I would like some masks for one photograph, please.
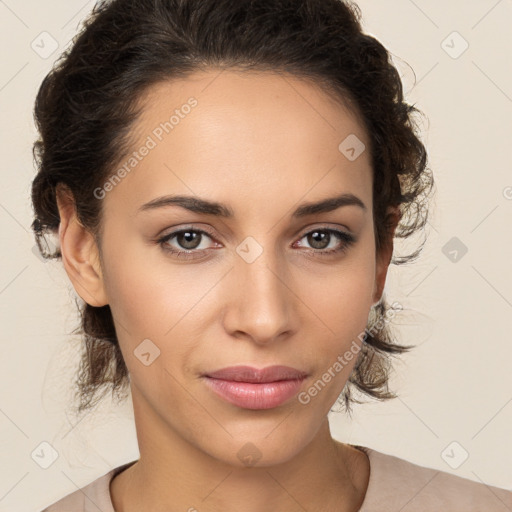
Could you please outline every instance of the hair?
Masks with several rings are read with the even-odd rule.
[[[401,215],[393,237],[405,238],[424,228],[428,218],[427,201],[434,182],[427,164],[427,152],[419,137],[415,116],[424,113],[405,102],[400,75],[392,62],[391,55],[378,40],[362,32],[360,8],[351,2],[336,0],[99,0],[69,47],[60,56],[42,82],[35,101],[34,116],[39,135],[32,149],[37,172],[32,184],[32,201],[35,214],[32,226],[38,247],[44,258],[62,258],[58,244],[53,252],[46,250],[41,243],[47,233],[56,234],[60,223],[55,191],[61,188],[71,194],[78,221],[100,242],[103,223],[101,201],[93,192],[114,174],[115,167],[129,151],[133,140],[133,126],[141,112],[140,100],[151,86],[203,70],[271,71],[310,80],[349,105],[363,123],[371,143],[375,239],[377,251],[392,242],[391,219],[386,214],[388,206],[397,206]],[[121,353],[110,306],[94,307],[78,299],[80,325],[72,332],[81,336],[82,352],[75,387],[79,413],[91,408],[109,389],[119,397],[129,386],[130,377]],[[386,400],[398,396],[389,390],[390,358],[414,348],[396,343],[386,316],[400,310],[401,306],[389,305],[383,295],[372,309],[356,363],[339,399],[350,414],[352,402],[363,403],[352,395],[354,390],[378,400]],[[399,265],[416,259],[422,248],[422,243],[412,254],[392,259],[390,263]]]

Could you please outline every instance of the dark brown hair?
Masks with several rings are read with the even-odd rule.
[[[415,115],[422,112],[405,102],[401,78],[387,50],[373,37],[362,32],[360,10],[354,3],[337,0],[114,0],[98,2],[70,46],[59,58],[41,84],[35,103],[34,116],[40,136],[32,148],[38,172],[32,183],[32,200],[35,216],[32,226],[39,249],[45,258],[61,258],[59,247],[53,252],[46,251],[41,243],[47,233],[57,233],[60,222],[55,188],[63,186],[72,193],[79,221],[100,241],[102,218],[101,200],[93,193],[114,173],[116,164],[129,152],[133,137],[132,128],[140,112],[139,101],[151,85],[202,70],[231,68],[286,73],[312,80],[350,105],[364,124],[371,143],[371,157],[374,180],[373,195],[375,238],[377,251],[392,240],[387,209],[390,205],[399,206],[402,216],[394,237],[405,238],[422,229],[427,221],[427,199],[433,185],[433,177],[427,166],[427,151],[419,139]],[[77,303],[82,318],[75,332],[83,337],[83,351],[77,378],[78,412],[85,411],[97,403],[106,390],[119,393],[128,389],[129,375],[119,347],[110,306],[94,307],[81,301]],[[355,367],[340,397],[349,412],[351,402],[363,403],[354,398],[350,388],[380,400],[397,397],[388,388],[391,356],[413,348],[395,343],[386,316],[401,309],[387,303],[384,296],[372,309],[372,325],[367,327]],[[392,259],[391,263],[400,264],[417,259],[422,245],[410,255]]]

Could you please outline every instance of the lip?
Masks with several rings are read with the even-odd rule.
[[[239,407],[249,409],[268,409],[276,407],[284,403],[292,397],[297,394],[307,374],[290,366],[276,365],[260,369],[248,366],[235,366],[208,373],[203,375],[206,385],[219,396],[228,402]]]

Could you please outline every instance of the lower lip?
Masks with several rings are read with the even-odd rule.
[[[304,379],[288,380],[279,381],[264,383],[252,383],[231,381],[205,377],[206,384],[218,395],[223,398],[228,402],[242,408],[251,409],[268,409],[276,407],[282,404],[298,393]]]

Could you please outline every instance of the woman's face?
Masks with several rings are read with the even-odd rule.
[[[211,71],[196,73],[186,79],[156,85],[146,94],[144,113],[135,126],[138,141],[120,165],[119,179],[96,193],[103,198],[102,268],[97,281],[112,311],[123,356],[129,371],[139,437],[155,449],[171,435],[222,461],[242,466],[244,453],[253,450],[264,464],[276,464],[292,457],[314,438],[353,370],[371,305],[379,300],[388,264],[387,257],[376,258],[372,213],[372,175],[368,140],[358,120],[314,85],[287,75]],[[288,365],[308,375],[293,389],[293,397],[257,402],[231,401],[214,392],[204,375],[236,364],[262,368],[273,365]],[[351,198],[345,205],[306,212],[303,206],[344,195]],[[224,206],[195,211],[163,199],[186,195],[188,204],[216,203]],[[160,206],[144,206],[159,199]]]

